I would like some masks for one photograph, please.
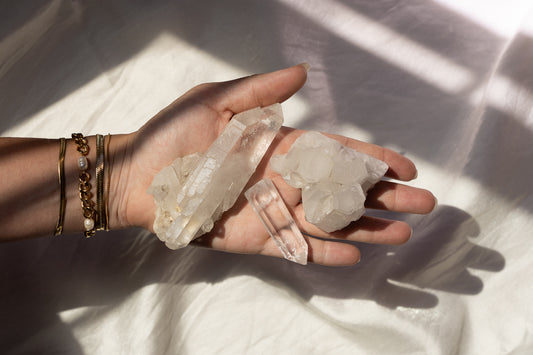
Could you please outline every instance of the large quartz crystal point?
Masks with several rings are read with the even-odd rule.
[[[330,232],[344,228],[350,223],[360,218],[364,212],[364,203],[367,191],[382,178],[388,169],[387,164],[382,161],[344,146],[336,140],[329,138],[318,132],[309,132],[300,136],[293,144],[286,155],[271,157],[271,168],[280,174],[289,185],[302,189],[302,202],[305,214],[307,220],[326,232]]]
[[[152,183],[147,192],[153,195],[156,206],[156,216],[153,227],[156,235],[163,235],[177,216],[179,212],[176,206],[176,197],[183,186],[190,173],[191,173],[205,154],[203,153],[195,153],[181,158],[177,158],[171,165],[164,168],[155,176]]]
[[[270,179],[264,179],[257,183],[245,192],[245,196],[275,243],[282,253],[285,259],[304,265],[307,265],[308,246],[303,236],[287,208],[278,191]]]
[[[233,205],[264,155],[283,123],[283,117],[280,104],[276,104],[263,108],[257,108],[235,115],[229,122],[221,134],[210,147],[208,151],[198,159],[196,166],[189,172],[183,184],[176,178],[155,190],[156,205],[162,205],[157,200],[157,191],[163,191],[174,200],[172,206],[164,205],[166,210],[159,213],[165,219],[155,220],[154,229],[159,237],[169,248],[174,249],[186,246],[193,239],[209,231],[222,213]],[[171,179],[173,174],[167,174]],[[160,179],[156,177],[153,182]]]

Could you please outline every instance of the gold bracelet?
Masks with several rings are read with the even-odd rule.
[[[109,147],[111,138],[111,134],[107,134],[107,141],[105,145],[104,152],[104,160],[107,167],[107,174],[104,174],[105,183],[104,186],[104,208],[105,224],[104,226],[106,231],[109,231],[109,195],[110,183],[109,166],[110,168],[109,159]]]
[[[58,175],[60,187],[60,202],[59,215],[54,234],[56,236],[61,235],[63,230],[64,219],[66,202],[65,183],[64,174],[64,164],[66,148],[66,142],[65,138],[60,138],[60,148],[58,164]]]
[[[106,229],[106,220],[104,208],[105,201],[104,194],[105,166],[105,160],[104,137],[99,134],[96,137],[97,154],[96,161],[96,184],[97,188],[96,217],[96,230],[102,230]]]
[[[77,145],[77,149],[81,155],[78,160],[78,166],[80,170],[79,179],[79,194],[84,218],[85,236],[88,238],[95,235],[95,215],[94,204],[91,198],[92,198],[90,180],[90,175],[87,171],[89,167],[89,163],[87,156],[89,152],[89,148],[86,140],[81,133],[73,133],[72,137]]]

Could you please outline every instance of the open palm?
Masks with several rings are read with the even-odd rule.
[[[154,176],[164,167],[170,165],[175,158],[208,149],[234,114],[259,106],[265,106],[285,100],[294,94],[305,82],[307,72],[304,66],[296,66],[281,71],[253,76],[222,83],[203,84],[194,88],[159,113],[138,131],[128,137],[129,142],[126,154],[127,167],[120,172],[120,180],[124,187],[122,218],[127,224],[141,226],[151,230],[155,216],[155,206],[152,196],[145,193]],[[270,169],[268,163],[272,155],[285,154],[295,140],[304,131],[283,127],[250,180],[248,186],[264,178],[272,179],[302,232],[322,238],[308,237],[310,261],[328,265],[348,265],[357,262],[360,258],[358,249],[349,243],[336,243],[336,239],[377,243],[400,244],[409,239],[412,230],[404,222],[364,217],[341,231],[326,233],[307,222],[304,217],[300,190],[288,186],[279,175]],[[194,244],[231,252],[282,256],[242,194],[235,205],[223,215],[211,232],[196,240]],[[367,207],[414,213],[427,213],[433,209],[436,201],[430,192],[390,182],[382,181],[368,193]],[[400,180],[410,180],[416,176],[416,169],[413,163],[406,158],[385,148],[339,136],[331,136],[345,145],[383,160],[390,166],[387,176]]]

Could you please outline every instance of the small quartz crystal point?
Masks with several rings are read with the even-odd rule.
[[[303,265],[307,265],[308,246],[305,240],[276,188],[270,179],[264,179],[257,183],[245,192],[245,196],[255,212],[286,259]]]
[[[159,238],[172,250],[188,245],[190,241],[211,230],[214,223],[221,217],[222,213],[232,207],[267,150],[283,123],[283,115],[279,103],[263,108],[257,108],[243,112],[234,116],[205,154],[197,154],[177,159],[174,163],[157,174],[148,192],[153,195],[157,209],[154,230]]]
[[[270,164],[272,169],[280,174],[289,185],[302,189],[302,203],[307,221],[327,232],[331,232],[342,229],[352,222],[360,218],[365,212],[364,204],[367,191],[382,178],[388,169],[387,164],[382,161],[344,146],[336,140],[329,138],[318,132],[307,132],[299,137],[292,145],[287,154],[272,157]]]

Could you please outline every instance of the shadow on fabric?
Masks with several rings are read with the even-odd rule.
[[[287,279],[287,283],[291,282],[301,296],[308,299],[314,295],[321,295],[336,298],[351,298],[372,300],[386,307],[432,308],[438,304],[438,292],[444,292],[468,295],[474,295],[482,292],[483,286],[481,279],[469,272],[469,268],[497,272],[503,270],[505,263],[503,256],[496,251],[475,244],[474,240],[479,234],[479,226],[472,216],[461,210],[450,206],[440,206],[430,215],[420,220],[414,230],[414,236],[408,243],[409,247],[369,245],[358,244],[362,254],[362,261],[355,266],[336,269],[332,273],[330,268],[312,265],[308,268],[293,267],[293,272],[298,272],[297,285]],[[283,278],[282,274],[277,276]]]
[[[96,310],[87,309],[85,317],[93,319],[103,316],[134,293],[146,286],[156,283],[174,285],[172,293],[178,293],[192,284],[203,283],[215,284],[232,277],[248,275],[289,290],[306,301],[316,295],[342,299],[356,299],[373,301],[386,307],[432,308],[438,305],[438,292],[472,295],[482,292],[481,280],[469,272],[469,268],[497,272],[503,270],[506,261],[500,253],[477,245],[472,241],[479,233],[479,227],[474,219],[465,212],[451,206],[441,206],[417,225],[409,248],[398,246],[359,245],[363,256],[362,262],[352,267],[332,268],[312,264],[305,267],[275,258],[229,254],[191,247],[175,251],[169,250],[154,236],[146,232],[130,230],[100,234],[90,240],[74,236],[67,236],[6,244],[0,249],[0,266],[3,270],[1,300],[5,306],[0,311],[0,317],[9,327],[3,327],[1,345],[3,349],[15,349],[20,346],[44,345],[42,340],[58,339],[57,332],[65,334],[51,347],[76,353],[76,344],[67,327],[58,316],[61,311],[94,306]],[[174,314],[179,314],[180,300],[162,297],[158,302],[171,302],[167,306],[161,305],[162,309],[172,309]],[[54,337],[46,337],[50,332],[56,332]],[[422,230],[423,234],[416,235],[416,230]]]

